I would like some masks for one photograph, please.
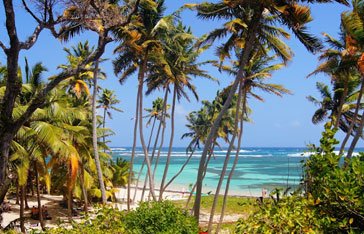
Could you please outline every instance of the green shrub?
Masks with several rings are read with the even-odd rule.
[[[293,195],[280,199],[270,200],[261,205],[259,210],[253,214],[247,219],[238,221],[235,229],[236,233],[364,233],[364,156],[363,154],[344,161],[340,156],[335,154],[335,146],[339,142],[334,138],[336,131],[329,124],[326,125],[320,141],[320,147],[313,149],[313,155],[305,162],[304,191],[297,190]]]
[[[125,229],[122,222],[122,218],[125,214],[122,212],[115,209],[111,208],[104,207],[96,211],[96,215],[92,217],[88,217],[80,223],[73,222],[71,227],[68,228],[62,227],[55,228],[47,230],[46,233],[53,234],[85,234],[89,233],[94,234],[99,234],[112,233],[114,234],[125,233]]]
[[[198,233],[198,226],[196,220],[191,216],[181,209],[174,206],[171,202],[167,201],[157,202],[141,203],[139,207],[136,210],[129,213],[124,217],[124,222],[126,229],[128,233],[147,234],[155,234],[162,233],[169,234],[167,233],[173,234],[177,233],[181,234]]]

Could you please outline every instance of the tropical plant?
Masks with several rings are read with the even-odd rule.
[[[216,29],[206,37],[206,42],[211,42],[218,38],[222,38],[229,35],[229,39],[220,48],[220,53],[223,59],[229,56],[229,52],[235,48],[242,48],[241,53],[239,55],[239,67],[236,78],[232,85],[227,99],[220,114],[216,119],[212,127],[201,157],[197,179],[197,192],[195,201],[194,212],[195,217],[199,219],[203,171],[206,161],[207,155],[212,143],[213,139],[223,116],[228,108],[241,80],[246,80],[245,73],[245,67],[250,60],[253,52],[263,44],[265,44],[278,54],[284,61],[290,58],[290,54],[288,48],[279,38],[280,36],[288,38],[289,34],[285,32],[282,28],[277,27],[276,24],[281,24],[288,27],[306,47],[311,52],[316,51],[321,48],[319,41],[307,33],[306,24],[312,20],[309,8],[305,6],[299,5],[297,1],[272,2],[260,1],[252,1],[244,2],[236,0],[231,0],[227,1],[220,1],[216,3],[205,3],[193,5],[197,10],[198,17],[205,19],[225,19],[229,21],[225,24],[223,28]],[[314,2],[329,2],[327,1],[311,1]],[[346,1],[337,1],[346,4]]]

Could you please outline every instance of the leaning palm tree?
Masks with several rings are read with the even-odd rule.
[[[250,1],[228,0],[215,3],[204,3],[195,5],[198,12],[198,17],[205,19],[225,19],[229,21],[224,27],[213,31],[207,38],[207,42],[230,35],[229,39],[223,46],[225,53],[223,57],[228,57],[230,49],[237,47],[243,48],[239,56],[239,67],[236,78],[229,93],[229,97],[226,102],[222,111],[212,127],[201,157],[197,179],[197,191],[194,209],[194,214],[197,220],[199,219],[201,197],[202,185],[202,177],[208,151],[211,146],[213,137],[218,128],[222,117],[228,108],[241,80],[246,80],[245,71],[245,67],[251,59],[252,52],[263,44],[265,44],[272,48],[277,54],[286,59],[290,57],[282,41],[278,39],[278,36],[288,37],[290,35],[275,25],[282,24],[288,27],[306,47],[311,52],[318,50],[321,46],[318,40],[307,33],[306,24],[312,20],[309,8],[298,4],[298,1]],[[347,2],[339,0],[338,2],[347,4]],[[313,2],[329,2],[327,1],[310,1]]]
[[[163,199],[163,193],[167,187],[166,182],[170,161],[174,139],[175,111],[176,101],[185,98],[189,101],[190,99],[186,91],[189,89],[198,101],[198,98],[195,86],[191,82],[193,77],[200,77],[215,80],[200,66],[212,62],[210,61],[198,62],[198,56],[208,47],[206,47],[195,50],[195,40],[190,29],[185,27],[181,22],[176,22],[176,25],[163,37],[165,64],[159,64],[151,69],[152,71],[147,80],[149,89],[148,93],[159,87],[164,88],[166,92],[172,92],[171,117],[171,134],[169,142],[168,151],[165,167],[160,187],[159,200]]]
[[[237,147],[233,147],[236,149],[235,156],[232,166],[227,179],[225,189],[219,224],[217,225],[216,233],[219,232],[224,215],[230,183],[232,177],[239,158],[240,149],[242,141],[244,121],[248,121],[247,116],[249,112],[247,105],[248,97],[252,97],[263,102],[265,100],[253,90],[258,90],[279,96],[290,93],[290,91],[280,85],[267,83],[267,79],[271,78],[273,72],[282,68],[285,64],[273,64],[275,56],[268,56],[269,52],[265,48],[254,53],[251,60],[246,68],[246,82],[243,90],[241,85],[239,88],[238,99],[235,108],[235,117],[234,130],[232,133],[232,138],[231,143],[233,143],[233,139],[237,137]],[[213,218],[218,198],[220,188],[223,180],[224,180],[226,171],[230,156],[227,153],[215,195],[213,205],[211,209],[210,216],[209,229],[211,232]],[[227,72],[232,75],[236,75],[238,68],[238,62],[234,61],[232,67],[222,65],[221,70]],[[239,121],[240,126],[237,125]]]
[[[362,80],[360,91],[357,100],[357,107],[354,118],[358,114],[359,108],[364,91],[364,36],[363,29],[364,21],[363,16],[364,12],[364,8],[362,2],[356,0],[352,2],[353,10],[350,12],[343,13],[341,18],[343,27],[345,28],[345,32],[350,36],[351,42],[351,46],[347,49],[350,54],[357,58],[357,68],[361,76],[361,82]],[[356,132],[350,145],[346,157],[351,158],[355,147],[359,139],[362,135],[362,130],[364,126],[364,119],[362,118],[357,132]],[[341,149],[343,150],[348,139],[354,126],[352,124],[349,129],[349,131],[346,136],[343,142]],[[363,111],[362,115],[363,117],[364,113]]]
[[[145,142],[143,132],[143,120],[142,116],[143,104],[143,91],[144,79],[147,69],[148,62],[150,62],[150,55],[153,53],[159,54],[161,53],[160,49],[161,47],[158,39],[160,31],[161,22],[165,20],[162,17],[165,9],[164,4],[164,0],[159,0],[154,3],[157,5],[155,9],[152,9],[143,5],[139,6],[137,16],[138,22],[121,29],[116,32],[117,35],[123,42],[116,48],[114,52],[119,54],[117,59],[113,62],[115,74],[120,74],[121,76],[119,80],[121,84],[131,75],[137,71],[138,71],[138,89],[137,94],[133,141],[133,145],[130,163],[130,174],[132,174],[135,152],[138,124],[139,126],[139,134],[148,170],[149,180],[151,189],[150,189],[153,199],[155,199],[154,188],[154,182],[151,173],[151,166],[147,148]],[[129,177],[128,189],[127,189],[128,211],[130,208],[130,193],[131,177]]]

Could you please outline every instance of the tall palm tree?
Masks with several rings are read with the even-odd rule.
[[[265,44],[272,48],[278,54],[286,60],[290,57],[285,46],[278,38],[278,36],[288,37],[290,36],[275,25],[280,24],[288,27],[306,47],[310,51],[317,51],[321,46],[317,39],[307,33],[306,24],[312,20],[310,13],[309,8],[298,4],[298,1],[268,1],[250,1],[228,0],[215,3],[204,3],[195,5],[198,12],[198,16],[203,19],[225,19],[229,21],[224,28],[214,30],[207,38],[207,42],[230,35],[229,39],[223,46],[225,53],[224,57],[229,56],[229,50],[236,46],[244,49],[239,56],[239,67],[237,75],[223,109],[212,127],[201,157],[197,179],[198,183],[194,209],[194,216],[199,219],[201,197],[203,168],[206,162],[206,158],[214,136],[222,117],[228,108],[241,80],[245,80],[245,73],[244,69],[251,57],[253,51],[261,45]],[[313,2],[329,2],[327,1],[310,1]],[[346,1],[337,1],[346,4]]]
[[[207,72],[201,69],[201,66],[211,61],[197,62],[199,55],[207,48],[195,49],[195,40],[190,29],[183,26],[181,22],[176,22],[174,28],[169,30],[163,38],[164,52],[164,63],[157,63],[157,65],[151,68],[151,73],[147,79],[148,87],[149,89],[147,93],[151,92],[155,89],[161,87],[167,92],[172,92],[171,117],[171,132],[166,163],[160,187],[159,201],[163,198],[163,192],[167,187],[165,186],[167,177],[174,138],[174,120],[176,101],[181,99],[183,97],[190,101],[189,97],[186,91],[186,89],[190,90],[196,99],[198,99],[195,86],[191,83],[193,77],[199,77],[213,79]]]
[[[242,84],[240,84],[238,95],[238,100],[235,107],[235,119],[233,135],[230,144],[231,147],[236,149],[234,162],[233,163],[226,182],[222,208],[221,210],[220,219],[216,232],[217,233],[219,232],[221,223],[222,223],[227,200],[230,183],[232,177],[239,158],[240,149],[242,140],[244,121],[247,121],[248,110],[247,107],[248,97],[252,97],[263,102],[264,99],[253,91],[256,89],[270,94],[274,94],[281,97],[284,94],[288,94],[291,92],[280,85],[267,83],[266,84],[267,79],[271,78],[273,72],[282,68],[285,64],[273,64],[275,56],[268,56],[269,50],[263,49],[255,52],[253,55],[251,60],[246,68],[246,82],[243,90]],[[213,218],[218,198],[220,188],[223,180],[224,180],[226,171],[230,156],[231,155],[227,154],[225,160],[223,168],[215,195],[213,205],[211,209],[210,216],[209,229],[211,232]],[[232,67],[222,65],[221,70],[227,72],[231,75],[236,75],[238,68],[238,61],[234,61]],[[233,146],[235,140],[232,140],[237,137],[237,147]],[[240,127],[238,127],[238,123],[240,123]],[[241,99],[239,102],[239,96]]]
[[[165,9],[164,4],[164,0],[159,0],[155,2],[156,8],[152,9],[143,5],[139,6],[137,16],[138,22],[116,32],[118,37],[124,41],[115,49],[115,53],[119,54],[118,58],[113,62],[115,74],[122,74],[119,80],[121,85],[127,78],[138,70],[138,88],[136,104],[136,110],[134,128],[133,144],[130,167],[130,175],[132,172],[136,146],[137,130],[139,124],[139,135],[143,150],[148,170],[150,189],[153,199],[155,199],[154,188],[154,182],[151,173],[151,166],[149,157],[143,134],[143,120],[142,116],[143,104],[143,93],[144,77],[146,73],[149,57],[152,52],[158,54],[160,53],[160,45],[158,41],[160,23]],[[131,177],[129,177],[128,190],[127,188],[128,210],[130,209],[130,191]]]

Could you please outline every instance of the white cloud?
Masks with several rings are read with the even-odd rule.
[[[301,122],[297,120],[293,120],[295,121],[290,122],[289,126],[294,128],[298,128],[301,127]]]

